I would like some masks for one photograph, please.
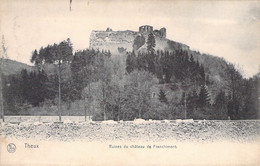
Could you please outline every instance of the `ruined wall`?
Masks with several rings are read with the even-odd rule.
[[[113,54],[111,55],[117,55],[122,54],[122,50],[124,50],[124,52],[129,51],[133,51],[133,46],[135,38],[139,37],[141,36],[145,38],[145,41],[143,45],[136,50],[134,51],[145,51],[147,46],[146,47],[146,43],[148,36],[149,32],[144,32],[140,33],[140,32],[131,31],[127,30],[128,31],[92,31],[90,37],[90,42],[89,47],[94,49],[105,50],[111,50],[109,51]],[[186,45],[169,40],[166,38],[161,36],[155,35],[156,43],[156,45],[155,50],[159,49],[160,50],[164,50],[173,51],[181,48],[185,50],[189,49],[190,48]]]
[[[144,25],[146,26],[140,26],[139,28],[139,32],[143,33],[144,32],[153,32],[153,27],[148,25]]]
[[[133,47],[133,43],[136,36],[138,36],[139,32],[129,31],[113,31],[109,32],[101,31],[92,31],[90,38],[90,43],[89,47],[92,48],[96,49],[99,48],[99,50],[110,50],[112,54],[119,54],[118,49],[119,48],[123,48],[127,51],[132,51]]]

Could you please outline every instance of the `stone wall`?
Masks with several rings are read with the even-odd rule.
[[[134,38],[140,34],[139,32],[129,31],[113,31],[109,32],[101,31],[92,31],[90,38],[90,43],[89,47],[92,48],[102,50],[110,50],[112,54],[118,54],[118,48],[123,48],[127,50],[125,51],[132,51],[133,47]]]
[[[92,31],[90,37],[90,43],[89,47],[94,49],[105,50],[110,50],[113,56],[114,55],[119,55],[123,53],[118,50],[120,50],[124,49],[125,51],[123,52],[129,52],[133,51],[133,46],[135,38],[139,36],[143,36],[145,38],[145,42],[143,46],[137,48],[139,49],[134,51],[141,51],[141,52],[146,50],[146,43],[148,36],[149,32],[140,32],[125,30],[127,31]],[[160,29],[160,34],[155,36],[156,41],[156,45],[155,50],[159,49],[160,50],[164,50],[173,51],[181,48],[185,50],[189,49],[190,48],[186,45],[176,42],[169,40],[163,36],[166,36],[166,29],[161,28],[163,29]],[[161,33],[162,31],[163,33],[162,35]]]

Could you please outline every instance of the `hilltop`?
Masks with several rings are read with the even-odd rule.
[[[95,30],[91,31],[89,49],[109,50],[112,55],[121,55],[127,52],[131,52],[133,51],[138,52],[142,52],[146,51],[146,46],[147,48],[146,42],[149,34],[152,33],[154,34],[156,42],[155,50],[162,50],[166,51],[173,52],[180,49],[187,51],[189,55],[193,55],[195,59],[204,64],[206,71],[216,79],[221,81],[219,75],[223,75],[219,69],[225,69],[226,61],[222,58],[207,54],[202,54],[197,51],[191,50],[189,46],[185,44],[171,40],[166,37],[166,28],[162,28],[159,30],[153,30],[153,26],[146,25],[144,26],[140,26],[138,31],[124,30],[126,31],[113,31],[110,27],[105,31],[99,31]]]
[[[210,81],[215,82],[214,86],[209,88],[213,91],[218,91],[221,85],[224,84],[225,69],[227,68],[227,62],[222,58],[207,54],[201,53],[197,51],[191,50],[189,46],[185,44],[171,40],[166,37],[166,28],[162,28],[159,30],[154,30],[152,26],[146,25],[139,27],[139,31],[133,31],[129,30],[121,31],[114,31],[110,28],[107,28],[106,31],[99,31],[95,30],[91,32],[90,39],[90,43],[89,47],[93,49],[105,50],[109,50],[112,55],[124,55],[128,52],[145,52],[147,47],[146,42],[150,33],[153,33],[155,38],[156,43],[155,50],[161,50],[165,51],[174,52],[178,50],[182,50],[187,51],[189,55],[193,55],[194,59],[199,61],[200,63],[204,65],[206,75],[210,76],[209,77]]]
[[[188,46],[184,44],[173,41],[166,38],[166,30],[167,29],[163,28],[159,31],[160,30],[155,30],[150,26],[141,26],[138,31],[133,31],[129,30],[123,31],[113,31],[109,28],[108,27],[106,31],[97,31],[95,30],[91,32],[90,39],[90,43],[89,47],[95,49],[105,50],[109,50],[113,54],[111,55],[116,55],[121,54],[125,52],[131,52],[132,50],[137,51],[144,51],[146,48],[146,41],[150,33],[154,33],[156,40],[156,45],[155,50],[165,50],[172,51],[176,49],[178,49],[189,50],[189,46]],[[164,33],[160,32],[164,29]]]
[[[33,67],[28,65],[24,63],[13,60],[7,59],[0,59],[3,60],[3,65],[2,70],[3,68],[3,74],[5,75],[9,75],[18,73],[23,69],[28,69],[26,70],[30,71],[34,68]]]

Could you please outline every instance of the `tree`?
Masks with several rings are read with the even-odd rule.
[[[164,92],[161,88],[158,96],[159,96],[159,99],[161,102],[168,103],[167,96],[166,98],[165,90]]]
[[[117,119],[119,121],[122,117],[122,112],[121,112],[123,100],[124,91],[125,77],[124,78],[125,70],[122,60],[122,59],[119,58],[121,57],[113,59],[112,64],[113,62],[113,71],[112,78],[110,84],[110,92],[111,96],[108,101],[110,105],[114,107],[114,108],[112,111],[112,115],[113,119]],[[115,109],[115,114],[113,113]]]
[[[151,88],[153,85],[158,83],[158,79],[155,76],[148,72],[143,70],[139,71],[138,70],[134,70],[134,71],[127,75],[126,77],[124,95],[124,102],[122,107],[123,113],[123,119],[133,120],[135,118],[142,118],[144,113],[150,109]]]
[[[200,69],[201,83],[202,85],[206,84],[206,80],[204,67],[201,63]]]
[[[70,93],[69,94],[77,97],[70,101],[73,101],[77,99],[83,98],[85,118],[86,121],[87,112],[87,108],[88,108],[89,116],[91,115],[91,104],[93,100],[93,98],[91,94],[91,84],[94,80],[94,75],[95,73],[94,68],[94,64],[95,58],[99,52],[92,49],[92,50],[87,49],[85,50],[76,52],[71,64],[72,79],[73,89],[73,93],[71,93],[71,88],[69,88]]]
[[[223,120],[228,119],[227,114],[227,98],[224,92],[224,91],[221,90],[216,97],[214,104],[215,111],[216,117],[216,119],[220,119]]]
[[[138,36],[136,36],[135,40],[134,38],[133,46],[133,50],[136,51],[145,44],[145,37],[142,35]]]
[[[127,73],[131,73],[135,68],[136,70],[137,65],[136,56],[134,52],[130,53],[127,54],[126,65],[126,69]]]
[[[259,118],[258,111],[260,107],[259,106],[259,78],[255,77],[254,78],[244,79],[243,81],[242,94],[243,94],[242,109],[243,110],[242,115],[240,118],[247,119],[255,119]]]
[[[124,77],[122,80],[118,75],[114,74],[116,75],[112,75],[111,83],[110,81],[107,90],[109,94],[109,96],[106,101],[107,101],[108,109],[107,113],[109,113],[111,118],[114,120],[120,120],[122,116],[121,117],[121,112],[123,100],[124,90]]]
[[[56,44],[49,46],[49,45],[45,48],[41,48],[38,55],[34,50],[31,60],[31,62],[35,64],[36,65],[42,65],[46,63],[54,64],[57,66],[58,70],[58,102],[59,118],[60,122],[61,120],[61,84],[62,66],[65,64],[70,64],[70,63],[72,60],[73,53],[71,52],[73,51],[72,44],[69,38],[65,41],[63,41],[57,45],[58,44]]]
[[[136,58],[136,65],[135,69],[142,70],[146,70],[147,72],[148,68],[148,58],[147,53],[142,53],[138,52],[138,54]]]
[[[48,95],[52,93],[46,88],[46,85],[49,80],[46,72],[42,69],[42,70],[38,72],[37,78],[38,90],[37,89],[38,95],[38,103],[39,101],[38,105],[43,102],[44,102],[44,100],[49,98],[49,96]]]
[[[187,117],[193,118],[192,117],[194,116],[194,112],[198,107],[199,96],[198,95],[195,89],[194,88],[192,92],[188,94],[187,99]]]
[[[96,76],[97,74],[101,83],[102,97],[102,101],[101,106],[102,104],[103,110],[104,120],[107,120],[106,111],[107,104],[107,100],[108,100],[110,96],[109,95],[109,83],[111,82],[112,74],[112,63],[108,56],[104,56],[104,54],[98,54],[97,59],[95,62],[96,68]]]
[[[206,85],[202,85],[200,91],[199,95],[198,104],[200,107],[201,108],[202,108],[210,104],[210,96],[208,91]]]
[[[95,106],[99,105],[96,113],[88,112],[96,119],[101,119],[100,115],[103,114],[103,119],[108,119],[107,113],[109,102],[108,100],[111,98],[110,91],[110,86],[111,80],[113,73],[113,67],[116,67],[112,64],[110,51],[104,51],[100,52],[99,50],[89,49],[84,50],[76,52],[71,64],[72,80],[73,85],[74,89],[73,96],[81,95],[77,99],[83,98],[84,102],[84,111],[86,116],[87,104],[90,110],[90,107],[94,109],[93,103],[95,103]],[[97,95],[96,98],[92,98],[95,94],[90,93],[95,93],[92,89],[96,87],[99,87],[102,95]],[[73,88],[70,86],[68,90]],[[102,111],[98,110],[102,107]]]
[[[94,120],[104,120],[103,103],[104,99],[103,98],[103,94],[102,85],[101,81],[97,81],[99,82],[93,82],[91,83],[86,87],[82,90],[82,95],[84,98],[84,104],[87,102],[89,110],[88,108],[89,115],[91,115]],[[85,115],[87,110],[86,105],[85,106]]]
[[[73,93],[70,92],[69,95],[71,94],[72,101],[79,99],[85,96],[82,96],[80,95],[82,90],[92,82],[95,81],[95,74],[96,74],[94,70],[95,66],[95,62],[97,55],[99,52],[94,50],[90,50],[86,49],[88,50],[78,51],[76,52],[71,64],[70,67],[72,75],[71,82],[74,86],[73,87]]]
[[[66,40],[68,41],[64,41],[60,43],[57,47],[58,48],[53,47],[55,48],[52,53],[52,54],[54,57],[54,63],[58,65],[58,80],[59,86],[58,101],[59,119],[60,122],[61,120],[61,65],[65,63],[69,63],[71,60],[73,54],[72,53],[72,44],[71,44],[69,39]]]
[[[225,73],[225,78],[224,76],[225,82],[225,86],[228,92],[229,96],[228,109],[228,113],[231,119],[239,119],[239,117],[241,113],[239,112],[241,107],[241,102],[238,102],[243,100],[242,97],[243,95],[241,94],[242,80],[242,76],[238,70],[237,70],[233,64],[229,64],[226,66]]]
[[[28,73],[26,69],[23,69],[21,72],[21,77],[20,81],[22,94],[23,100],[28,102],[31,98],[30,89],[31,91],[32,85],[30,85],[30,82]],[[34,99],[35,96],[31,97]]]
[[[155,66],[155,56],[152,52],[152,54],[148,54],[146,55],[147,61],[147,70],[152,73],[155,74],[155,69],[156,71]]]
[[[142,117],[145,119],[161,120],[166,119],[171,119],[171,108],[170,110],[168,104],[164,103],[165,102],[161,102],[158,100],[154,100],[154,101],[150,103],[150,108],[145,111]]]
[[[155,37],[153,34],[154,33],[150,33],[148,36],[147,43],[146,42],[147,46],[147,50],[149,54],[153,54],[154,53],[156,44]]]

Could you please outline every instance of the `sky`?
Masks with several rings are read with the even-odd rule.
[[[217,56],[222,57],[239,67],[245,77],[250,77],[260,71],[260,1],[174,1],[164,0],[159,1],[155,0],[148,1],[140,0],[141,1],[134,0],[130,1],[112,0],[108,1],[102,0],[72,0],[71,11],[69,10],[70,0],[46,0],[42,1],[24,0],[2,0],[0,3],[0,33],[5,39],[5,44],[8,48],[7,53],[10,59],[33,65],[30,62],[32,51],[48,44],[58,43],[70,37],[73,44],[74,51],[88,48],[90,34],[92,30],[106,30],[107,26],[115,30],[131,30],[138,31],[138,27],[142,25],[152,25],[156,30],[164,26],[167,30],[167,38],[176,41],[189,45],[191,49]]]

